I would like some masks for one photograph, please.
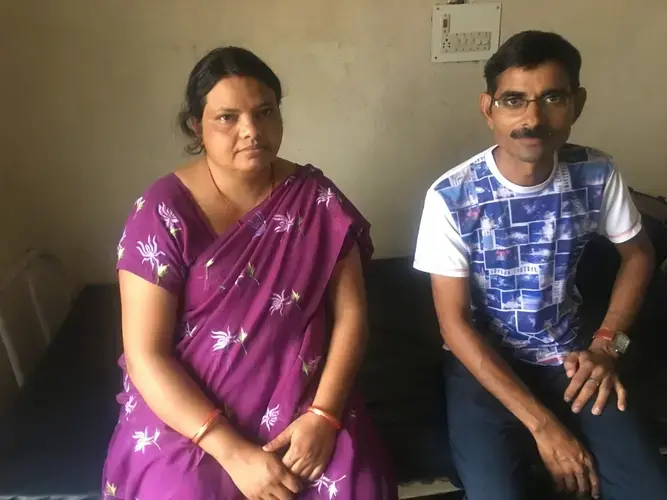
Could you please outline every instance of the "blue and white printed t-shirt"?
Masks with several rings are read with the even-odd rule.
[[[641,231],[641,218],[628,190],[610,157],[593,149],[567,145],[556,155],[551,176],[542,184],[528,187],[515,185],[502,176],[496,165],[491,148],[446,173],[435,182],[427,193],[417,242],[414,268],[431,274],[455,277],[469,277],[474,321],[481,331],[496,334],[503,345],[513,350],[516,357],[530,363],[544,365],[561,365],[567,354],[577,347],[576,312],[581,299],[575,285],[576,266],[585,245],[597,232],[617,244],[630,240]]]

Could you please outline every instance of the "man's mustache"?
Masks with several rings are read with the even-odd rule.
[[[552,135],[551,131],[548,127],[544,126],[537,126],[532,128],[525,127],[520,129],[515,129],[510,133],[510,137],[514,139],[531,138],[546,139]]]

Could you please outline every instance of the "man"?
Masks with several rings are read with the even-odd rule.
[[[441,176],[427,193],[417,245],[414,267],[431,274],[434,299],[446,347],[451,351],[445,371],[450,433],[454,461],[470,500],[512,500],[543,497],[528,492],[530,458],[521,441],[532,443],[560,489],[606,499],[625,500],[667,499],[667,475],[657,447],[645,435],[615,371],[616,363],[631,341],[627,336],[654,268],[653,251],[628,190],[610,158],[597,150],[565,144],[584,106],[586,94],[579,81],[581,58],[578,50],[557,34],[529,31],[511,37],[488,62],[485,69],[487,92],[481,96],[480,107],[498,144]],[[622,261],[605,320],[595,333],[583,331],[576,317],[580,298],[574,284],[576,265],[584,246],[598,232],[614,242]]]

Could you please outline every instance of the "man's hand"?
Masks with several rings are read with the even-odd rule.
[[[589,400],[597,393],[597,397],[592,410],[593,414],[600,415],[605,407],[612,389],[616,391],[618,401],[617,406],[620,411],[624,411],[626,406],[627,394],[616,373],[616,366],[617,354],[610,348],[609,341],[601,339],[593,341],[589,350],[570,353],[566,359],[564,365],[567,375],[571,380],[565,392],[564,398],[567,403],[572,402],[572,411],[577,414]]]
[[[275,452],[290,446],[282,460],[283,464],[294,474],[304,479],[314,481],[318,479],[325,470],[328,465],[332,455],[336,440],[336,431],[328,421],[321,417],[307,412],[296,420],[272,441],[262,448],[268,452]]]
[[[544,464],[552,476],[559,490],[583,495],[589,494],[594,498],[599,498],[599,479],[594,466],[592,457],[582,445],[562,424],[554,420],[533,435],[540,455]]]

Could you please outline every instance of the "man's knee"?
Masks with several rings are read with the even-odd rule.
[[[532,498],[530,494],[530,479],[527,473],[523,473],[523,468],[518,464],[511,465],[485,460],[474,463],[466,460],[459,460],[455,459],[456,467],[466,493],[466,500],[487,500],[491,497],[495,500],[528,500]]]
[[[598,471],[601,477],[603,498],[639,498],[643,500],[667,498],[667,464],[659,452],[658,442],[648,430],[648,425],[635,409],[628,409],[623,413],[610,404],[599,417],[582,413],[579,417],[579,425],[583,433],[583,438],[587,446],[596,459]]]
[[[449,428],[452,459],[469,500],[489,499],[489,492],[494,492],[494,498],[512,500],[532,498],[528,495],[530,478],[530,439],[525,430],[519,425],[506,425],[502,418],[495,422],[487,416],[480,419],[478,415],[472,415],[467,420],[459,415],[458,421]]]

